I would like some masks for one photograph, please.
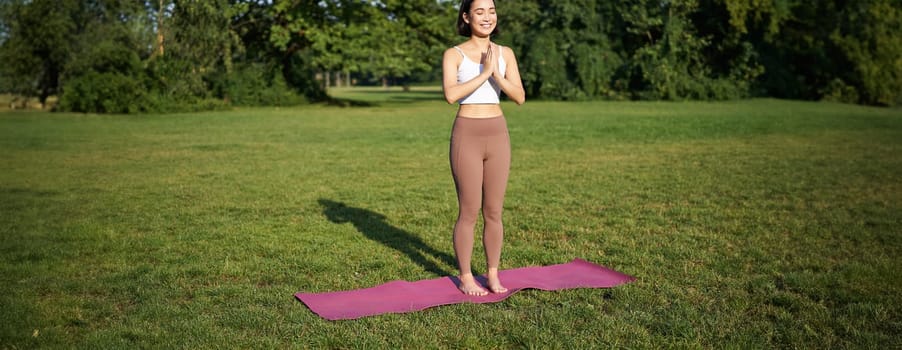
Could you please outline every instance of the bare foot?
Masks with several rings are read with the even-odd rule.
[[[508,291],[508,289],[502,285],[499,278],[497,269],[492,269],[490,268],[487,274],[487,286],[491,292],[497,294],[504,293]]]
[[[488,295],[488,291],[482,288],[476,281],[472,274],[464,274],[459,277],[461,282],[459,286],[460,291],[467,295],[474,296],[483,296]]]

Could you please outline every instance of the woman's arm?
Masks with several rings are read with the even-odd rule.
[[[491,66],[486,68],[475,78],[463,83],[457,83],[457,77],[458,67],[464,57],[454,48],[448,48],[443,55],[443,90],[446,101],[450,104],[452,104],[472,93],[487,80],[491,77],[494,71]],[[490,49],[486,56],[486,61],[491,62],[492,53]]]
[[[516,58],[512,49],[508,48],[498,47],[502,48],[500,53],[506,61],[506,68],[504,73],[504,77],[502,77],[500,72],[496,71],[493,76],[494,79],[506,96],[519,105],[522,105],[525,101],[525,91],[521,79]]]

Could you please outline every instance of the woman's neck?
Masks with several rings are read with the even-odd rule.
[[[471,36],[470,40],[479,50],[483,52],[487,51],[488,47],[491,42],[489,36],[484,37],[472,36]]]

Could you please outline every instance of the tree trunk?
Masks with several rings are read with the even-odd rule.
[[[163,28],[164,6],[164,0],[159,0],[159,10],[157,16],[157,54],[162,57],[164,53],[164,39]]]

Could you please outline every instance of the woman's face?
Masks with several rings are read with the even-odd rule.
[[[493,31],[497,24],[497,17],[493,0],[476,0],[472,2],[469,12],[464,14],[465,20],[469,21],[469,25],[474,36],[483,37],[489,36]]]

